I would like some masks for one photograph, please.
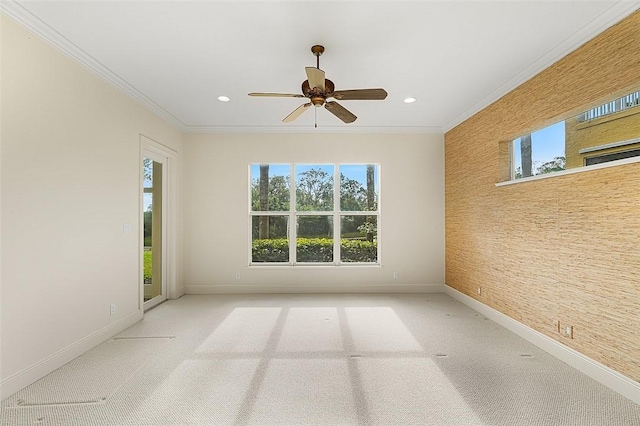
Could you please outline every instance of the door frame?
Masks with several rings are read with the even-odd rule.
[[[177,220],[176,216],[177,180],[177,165],[178,153],[170,148],[140,133],[140,150],[139,163],[140,171],[139,196],[139,310],[147,310],[168,299],[175,299],[179,297],[177,286],[177,244],[176,228]],[[155,297],[144,303],[144,281],[143,277],[144,257],[144,221],[143,202],[144,183],[143,160],[145,156],[163,164],[162,211],[162,296]]]

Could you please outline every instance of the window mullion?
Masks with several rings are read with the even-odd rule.
[[[253,259],[252,249],[253,243],[252,228],[253,222],[252,201],[252,191],[251,166],[250,164],[247,170],[248,176],[248,219],[248,248],[249,246],[248,255],[248,265],[252,265]]]
[[[290,164],[290,174],[291,178],[290,185],[290,198],[289,221],[289,239],[290,237],[289,246],[289,261],[291,265],[295,265],[297,258],[297,226],[296,207],[297,203],[296,194],[296,187],[295,164]]]
[[[334,264],[339,264],[341,259],[340,246],[341,237],[340,208],[340,175],[339,164],[334,164],[334,200],[333,221],[334,243],[334,251],[333,249],[334,257]]]

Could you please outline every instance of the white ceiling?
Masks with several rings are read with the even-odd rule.
[[[323,108],[316,112],[319,131],[441,132],[453,127],[640,7],[639,1],[311,1],[246,1],[242,0],[194,1],[2,1],[2,10],[138,100],[184,131],[313,131],[313,107],[292,124],[281,123],[282,119],[305,100],[294,98],[257,98],[246,96],[250,91],[298,93],[305,78],[304,66],[316,66],[310,47],[320,43],[327,48],[319,64],[339,90],[382,86],[389,94],[385,101],[340,101],[359,118],[354,123],[345,125]],[[402,103],[407,95],[418,98],[414,104]],[[219,94],[232,98],[227,104],[217,101]]]

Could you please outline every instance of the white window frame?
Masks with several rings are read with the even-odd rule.
[[[371,162],[365,163],[352,162],[346,163],[310,163],[306,162],[296,163],[261,163],[255,162],[248,165],[248,263],[249,267],[272,266],[310,266],[315,267],[338,266],[381,266],[380,251],[380,224],[381,176],[380,164]],[[280,165],[278,166],[288,165],[290,169],[290,188],[289,211],[252,211],[251,176],[251,167],[259,164]],[[252,225],[254,216],[288,216],[289,262],[252,262]],[[377,210],[373,211],[342,211],[340,207],[340,166],[347,166],[370,165],[376,165]],[[296,177],[295,172],[296,166],[333,166],[333,210],[321,211],[297,211],[296,184]],[[302,216],[331,216],[333,220],[333,262],[297,262],[297,218]],[[341,257],[341,216],[376,216],[376,262],[342,262]]]

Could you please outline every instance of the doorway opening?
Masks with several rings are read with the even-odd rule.
[[[176,185],[171,185],[173,177],[172,163],[175,159],[175,152],[141,135],[141,177],[142,181],[141,200],[141,284],[140,297],[142,309],[146,311],[168,299],[177,297],[175,286],[175,238],[172,224],[175,222],[173,203],[174,194],[169,190]]]

